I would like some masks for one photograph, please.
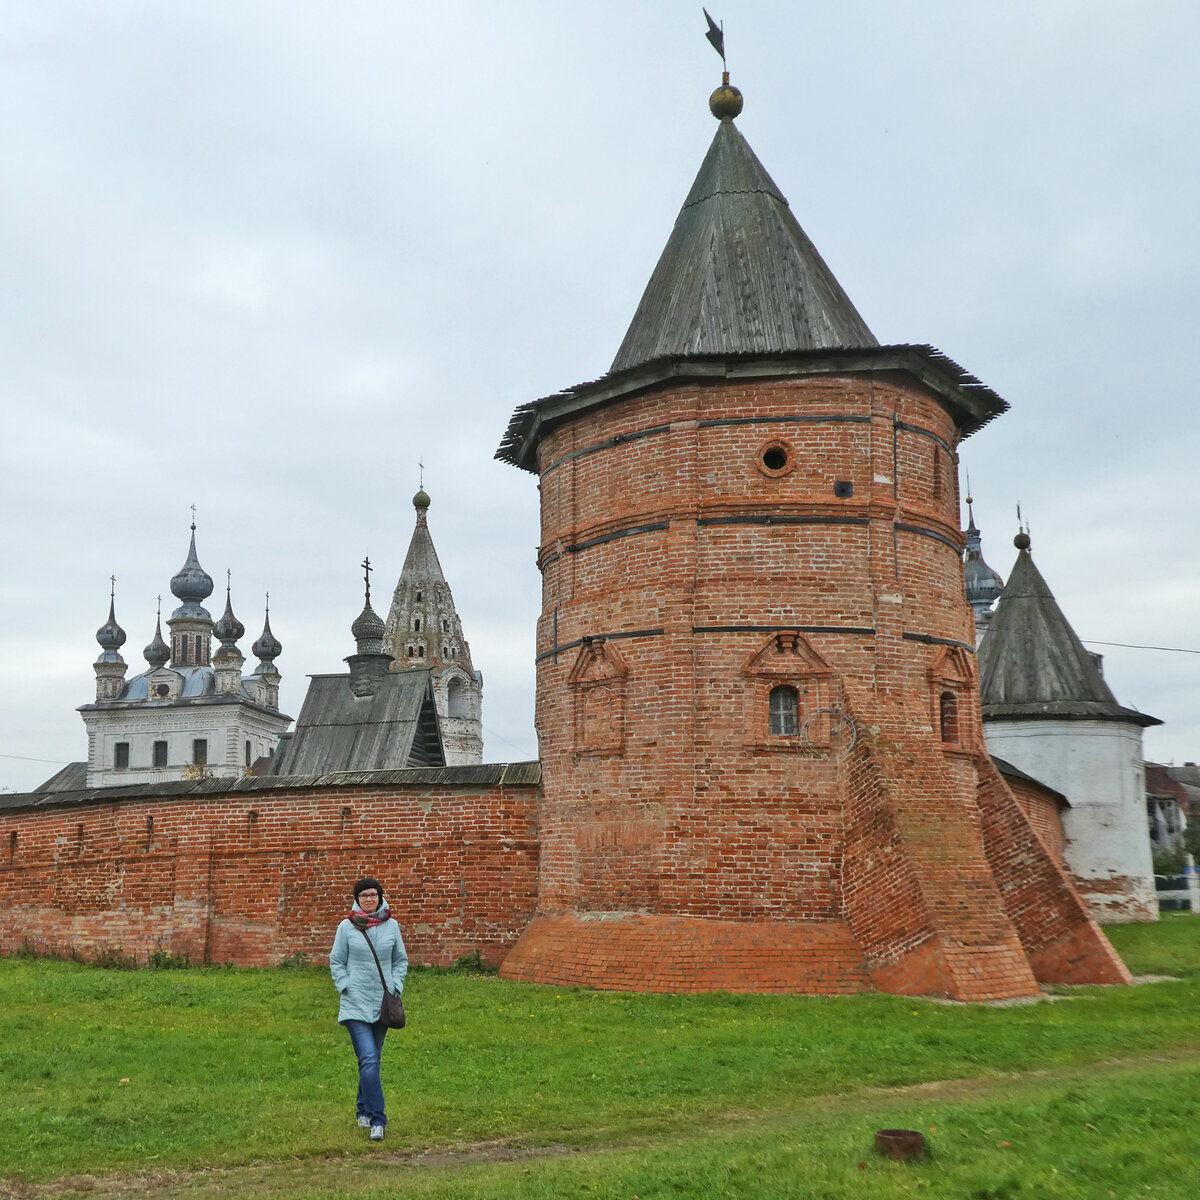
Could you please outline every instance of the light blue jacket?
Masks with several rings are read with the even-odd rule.
[[[338,927],[330,956],[331,976],[340,996],[338,1021],[357,1020],[372,1023],[378,1021],[383,997],[379,973],[363,933],[345,918]],[[374,946],[385,978],[393,994],[402,994],[408,959],[399,927],[393,918],[367,929],[366,934]]]

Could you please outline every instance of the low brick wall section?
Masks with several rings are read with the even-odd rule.
[[[445,965],[477,949],[486,963],[498,965],[528,922],[536,902],[538,849],[537,807],[540,772],[537,762],[304,777],[225,779],[0,797],[0,951],[10,952],[29,942],[43,954],[77,952],[87,959],[108,948],[143,959],[156,949],[202,962],[269,965],[302,953],[317,961],[327,954],[337,922],[348,913],[354,879],[368,874],[380,877],[414,963]]]

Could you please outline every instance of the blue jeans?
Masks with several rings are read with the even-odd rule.
[[[358,1061],[359,1080],[356,1104],[357,1115],[369,1118],[371,1126],[386,1126],[385,1102],[380,1078],[380,1059],[387,1028],[380,1022],[370,1023],[352,1019],[342,1022],[348,1031]]]

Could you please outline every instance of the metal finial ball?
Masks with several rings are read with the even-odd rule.
[[[1031,545],[1031,540],[1028,534],[1023,531],[1014,536],[1013,545],[1019,550],[1028,550]]]
[[[735,118],[741,113],[743,106],[743,96],[739,89],[727,83],[724,83],[710,95],[709,106],[713,116],[723,121]]]

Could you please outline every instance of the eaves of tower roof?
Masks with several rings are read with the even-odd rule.
[[[985,720],[1055,718],[1125,721],[1143,726],[1161,724],[1158,719],[1120,705],[1056,602],[1026,548],[1021,550],[978,652],[982,714]]]
[[[904,377],[926,388],[949,412],[964,438],[1009,408],[1006,400],[932,345],[903,344],[849,349],[822,349],[764,354],[669,356],[609,374],[517,407],[494,457],[534,473],[538,471],[536,451],[540,440],[557,425],[582,413],[659,386],[688,382],[713,382],[871,373]]]

